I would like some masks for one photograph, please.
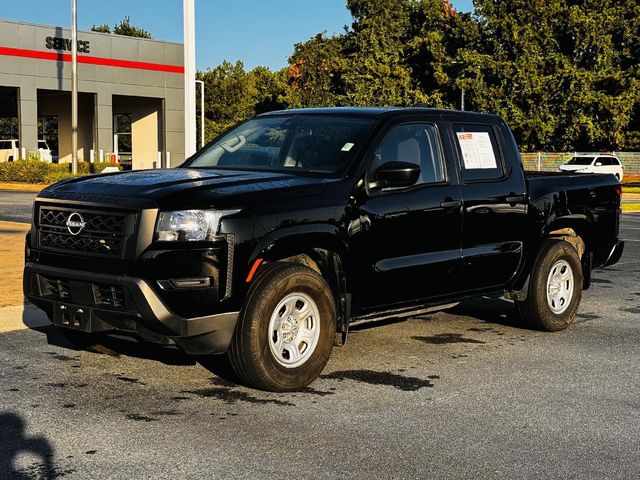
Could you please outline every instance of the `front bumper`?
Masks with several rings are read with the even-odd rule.
[[[149,285],[143,280],[134,277],[109,274],[100,274],[43,265],[26,262],[24,274],[24,294],[29,300],[47,313],[52,322],[57,325],[87,332],[118,330],[134,332],[149,341],[161,341],[172,340],[189,354],[218,354],[226,351],[230,343],[239,312],[230,312],[192,318],[185,318],[170,311]]]

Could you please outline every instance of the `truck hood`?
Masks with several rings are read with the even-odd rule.
[[[188,206],[203,206],[226,200],[240,200],[247,202],[280,198],[292,198],[320,194],[325,188],[328,180],[276,172],[260,172],[183,168],[143,170],[77,178],[57,183],[40,192],[39,198],[89,199],[93,197],[101,198],[120,197],[135,199],[139,201],[149,200],[161,205],[165,203]]]
[[[560,171],[576,171],[590,168],[592,166],[588,165],[561,165],[559,168]]]

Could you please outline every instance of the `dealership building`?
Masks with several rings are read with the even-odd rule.
[[[80,160],[95,161],[112,158],[114,152],[126,165],[130,162],[134,169],[176,165],[184,159],[184,58],[183,44],[85,31],[78,31],[78,155]],[[0,140],[19,139],[19,156],[38,151],[38,140],[44,140],[53,154],[61,162],[71,161],[71,30],[63,28],[0,20]]]

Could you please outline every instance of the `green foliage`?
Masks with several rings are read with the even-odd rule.
[[[93,25],[91,29],[91,31],[95,32],[104,33],[111,33],[111,29],[109,25],[105,24],[101,24],[103,25]]]
[[[51,183],[68,178],[72,178],[78,176],[101,173],[105,168],[115,166],[106,162],[100,163],[78,162],[78,174],[74,175],[71,172],[71,164],[67,163],[61,164],[51,164],[41,161],[31,159],[0,163],[0,181],[9,182],[44,183]]]
[[[146,30],[135,26],[131,24],[129,16],[125,16],[122,21],[114,26],[113,31],[114,34],[133,37],[146,38],[151,39],[152,37],[150,33]]]
[[[620,1],[517,0],[498,2],[491,0],[475,0],[481,41],[460,53],[461,61],[467,65],[467,85],[477,109],[496,112],[508,120],[525,149],[586,150],[624,149],[629,138],[627,133],[640,97],[640,78],[638,48],[640,25],[640,4],[635,0]]]
[[[198,79],[205,81],[205,132],[207,142],[231,126],[251,116],[268,111],[285,108],[289,105],[285,98],[287,91],[286,79],[281,72],[273,72],[264,67],[259,67],[249,72],[245,71],[243,63],[239,61],[234,64],[225,61],[219,66],[198,74]]]
[[[111,33],[119,35],[152,39],[152,35],[145,29],[132,25],[129,16],[125,16],[118,24],[114,25],[113,30],[106,24],[92,26],[91,31],[105,33]]]
[[[235,123],[255,114],[282,108],[351,105],[380,105],[401,106],[423,104],[434,107],[459,108],[461,91],[465,90],[468,109],[499,114],[509,123],[524,150],[573,151],[640,149],[640,0],[475,0],[476,14],[457,13],[447,0],[346,0],[354,21],[343,34],[332,36],[321,33],[295,46],[287,68],[274,72],[262,66],[247,73],[241,62],[223,64],[198,75],[206,84],[206,135],[210,139]]]
[[[303,107],[320,107],[341,105],[347,103],[346,94],[346,87],[344,77],[347,71],[347,62],[343,36],[327,37],[325,33],[320,33],[306,42],[295,44],[293,55],[289,59],[290,65],[287,72],[288,82],[291,92],[289,101],[292,105]]]

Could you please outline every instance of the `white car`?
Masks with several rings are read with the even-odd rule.
[[[19,158],[19,154],[18,150],[19,146],[19,141],[16,139],[8,139],[6,140],[0,140],[0,163],[3,162],[12,161]]]
[[[562,172],[591,173],[605,173],[613,174],[621,182],[623,178],[623,167],[619,159],[612,155],[578,155],[559,167],[557,171]]]
[[[38,149],[40,152],[40,159],[49,163],[51,163],[53,159],[51,151],[46,141],[41,139],[42,140],[38,140]]]

